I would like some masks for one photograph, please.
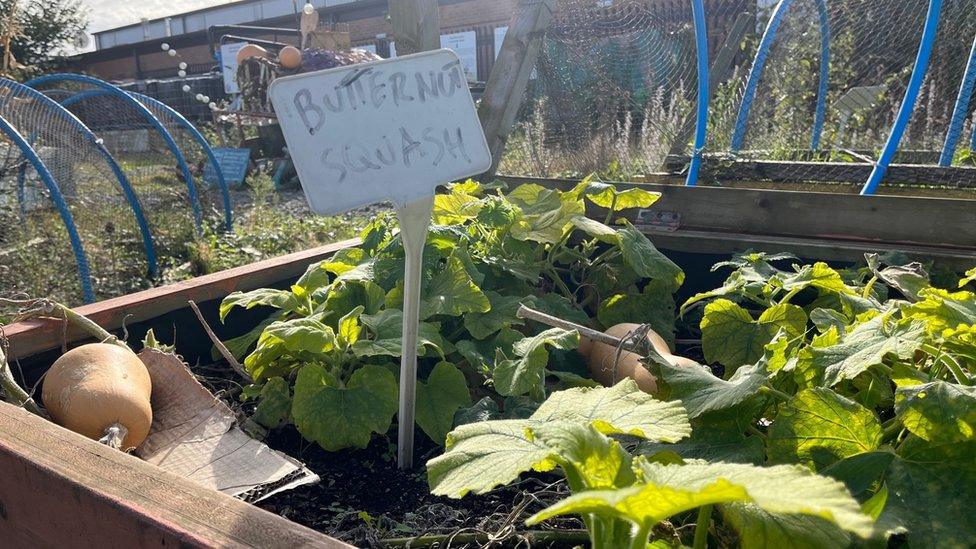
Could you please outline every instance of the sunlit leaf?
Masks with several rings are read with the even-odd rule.
[[[449,362],[439,362],[425,381],[418,381],[416,391],[416,422],[433,441],[442,444],[453,427],[455,413],[460,409],[471,405],[471,398],[464,374]]]
[[[733,371],[740,366],[757,362],[763,355],[765,346],[782,330],[790,337],[796,337],[804,333],[807,320],[805,312],[799,307],[789,304],[780,304],[765,310],[756,321],[750,313],[739,305],[728,300],[720,299],[707,305],[701,325],[702,333],[702,346],[706,361],[722,363],[729,371]]]

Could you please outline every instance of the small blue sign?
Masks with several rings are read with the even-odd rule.
[[[225,180],[228,186],[238,186],[242,185],[245,179],[249,165],[251,150],[247,148],[219,148],[213,148],[213,152],[219,164]],[[218,180],[216,172],[211,162],[207,162],[205,166],[203,175],[204,181],[211,185],[218,185]]]

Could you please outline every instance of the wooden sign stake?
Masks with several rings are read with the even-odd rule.
[[[404,299],[398,421],[398,464],[401,469],[409,469],[413,467],[417,370],[417,347],[420,316],[421,294],[421,281],[424,249],[433,209],[434,196],[432,195],[396,208],[405,255]]]

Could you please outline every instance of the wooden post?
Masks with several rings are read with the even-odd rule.
[[[389,0],[389,13],[396,44],[397,55],[402,56],[440,48],[440,33],[438,0]]]
[[[545,33],[551,23],[554,10],[554,0],[520,0],[497,59],[486,86],[479,109],[479,115],[493,159],[492,167],[483,177],[491,178],[496,173],[509,135],[521,106],[522,101],[530,76],[538,58]]]

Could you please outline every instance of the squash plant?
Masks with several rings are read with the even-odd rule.
[[[658,379],[659,401],[617,388],[554,394],[532,417],[517,423],[500,421],[461,426],[449,435],[447,451],[427,464],[433,492],[458,497],[512,481],[521,472],[560,470],[575,494],[530,518],[532,523],[563,513],[583,515],[595,547],[644,547],[653,526],[668,519],[675,528],[657,529],[657,546],[723,544],[731,530],[742,548],[876,546],[895,536],[912,547],[968,547],[976,536],[971,514],[976,495],[976,269],[948,289],[933,287],[924,266],[870,254],[863,268],[838,270],[824,264],[790,265],[791,256],[747,252],[715,267],[733,269],[723,286],[690,298],[681,309],[684,314],[703,307],[700,325],[704,355],[713,366],[674,366],[651,349],[644,363]],[[695,525],[694,536],[659,537],[662,532],[687,531],[682,525]],[[607,402],[607,408],[592,409],[594,399]],[[634,399],[616,408],[624,392]],[[573,425],[553,424],[569,416]],[[525,459],[505,459],[513,451]],[[477,467],[479,459],[494,467]]]
[[[577,333],[526,326],[515,314],[521,303],[596,327],[623,319],[654,322],[656,330],[674,337],[674,294],[684,279],[682,272],[629,223],[610,225],[615,214],[626,209],[651,207],[659,195],[638,189],[618,191],[612,186],[588,179],[566,192],[529,184],[506,190],[469,181],[451,186],[448,193],[437,196],[424,256],[419,353],[421,375],[417,395],[417,424],[430,437],[441,444],[454,424],[455,413],[475,417],[484,409],[511,417],[527,415],[546,397],[548,387],[593,384],[581,376],[586,370],[571,356],[578,343]],[[219,308],[222,320],[236,308],[270,307],[276,311],[254,331],[227,343],[256,381],[243,395],[258,401],[254,419],[270,428],[292,421],[303,436],[329,450],[366,446],[373,435],[387,433],[397,408],[398,365],[401,343],[404,252],[392,217],[380,216],[364,230],[360,247],[342,250],[329,259],[313,266],[289,290],[265,289],[229,295]],[[603,222],[585,217],[587,203],[607,209]],[[472,395],[480,401],[472,407]]]
[[[665,446],[687,439],[692,430],[687,413],[680,402],[662,402],[640,391],[633,380],[624,380],[612,388],[576,389],[555,393],[529,418],[522,420],[497,420],[465,425],[450,433],[446,453],[427,462],[432,493],[459,498],[470,492],[481,493],[514,480],[523,472],[560,470],[574,494],[527,519],[530,525],[558,515],[574,514],[583,516],[593,549],[646,548],[654,527],[663,520],[700,508],[695,547],[705,547],[712,506],[718,505],[739,519],[743,534],[755,536],[751,529],[766,523],[776,528],[778,522],[815,528],[835,528],[843,537],[848,532],[865,539],[873,532],[872,521],[842,483],[797,466],[758,467],[750,464],[708,463],[661,452],[652,457],[630,454],[620,440],[623,436]],[[658,540],[666,547],[671,539]],[[768,547],[793,545],[769,543]]]

